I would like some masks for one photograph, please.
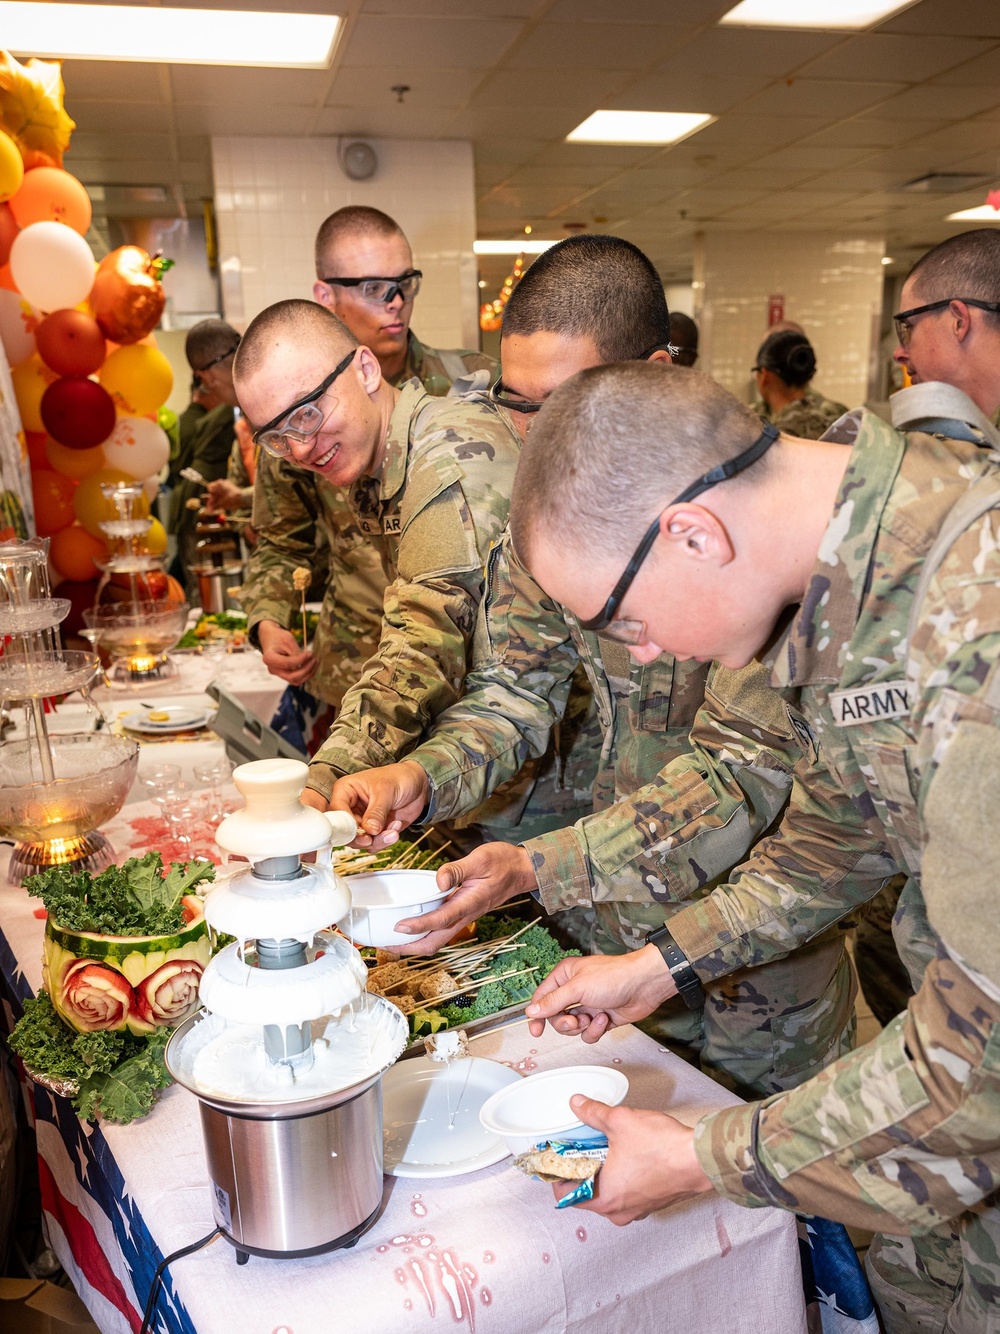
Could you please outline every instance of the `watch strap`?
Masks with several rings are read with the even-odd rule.
[[[678,993],[685,1005],[690,1009],[695,1010],[704,1007],[705,996],[700,979],[687,958],[671,936],[668,928],[665,926],[648,933],[646,937],[646,943],[655,945],[659,950],[670,972]]]

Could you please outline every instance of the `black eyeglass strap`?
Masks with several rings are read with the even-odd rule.
[[[764,425],[761,435],[757,439],[747,450],[713,468],[681,493],[671,504],[674,505],[688,502],[705,491],[745,470],[763,456],[780,435],[780,430],[769,423]]]

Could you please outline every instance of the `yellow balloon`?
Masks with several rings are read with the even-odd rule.
[[[0,202],[8,200],[19,190],[24,178],[24,167],[20,151],[8,134],[0,130]]]
[[[95,538],[103,539],[105,535],[99,525],[116,517],[114,504],[101,493],[102,484],[117,482],[134,482],[134,479],[120,469],[103,468],[86,476],[80,481],[73,498],[74,513],[81,526]],[[134,514],[144,517],[149,516],[149,502],[142,494],[135,503]]]
[[[165,554],[167,549],[167,534],[161,522],[154,518],[150,529],[142,540],[143,547],[150,554],[159,556]]]
[[[50,437],[46,437],[44,446],[46,457],[52,469],[60,475],[75,479],[80,479],[106,466],[107,461],[101,446],[82,450],[66,447]]]
[[[155,411],[169,396],[173,386],[173,373],[168,359],[156,348],[140,344],[134,344],[120,347],[109,355],[98,373],[100,382],[114,400],[117,411],[123,415],[142,416]]]
[[[41,398],[50,384],[59,377],[56,373],[48,368],[36,353],[20,364],[11,371],[13,386],[23,428],[28,432],[44,432],[45,428],[40,411]]]

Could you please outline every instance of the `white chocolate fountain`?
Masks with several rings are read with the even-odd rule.
[[[319,812],[298,802],[308,768],[297,760],[273,759],[241,765],[233,775],[247,807],[223,820],[215,837],[227,860],[206,901],[205,916],[212,929],[237,937],[208,964],[199,987],[205,1010],[178,1029],[167,1046],[166,1061],[173,1076],[200,1099],[216,1221],[243,1261],[249,1253],[273,1256],[312,1254],[354,1243],[379,1212],[382,1189],[381,1072],[401,1054],[408,1037],[407,1021],[394,1005],[365,991],[366,968],[357,950],[344,937],[326,930],[350,913],[351,891],[331,867],[331,846],[346,844],[357,831],[351,816]],[[315,852],[315,864],[302,864],[300,856]]]

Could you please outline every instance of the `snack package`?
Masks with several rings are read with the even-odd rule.
[[[595,1178],[608,1155],[608,1140],[600,1135],[586,1141],[548,1141],[537,1144],[533,1150],[514,1157],[514,1167],[544,1182],[575,1181],[577,1185],[557,1202],[556,1207],[562,1209],[593,1198]]]

